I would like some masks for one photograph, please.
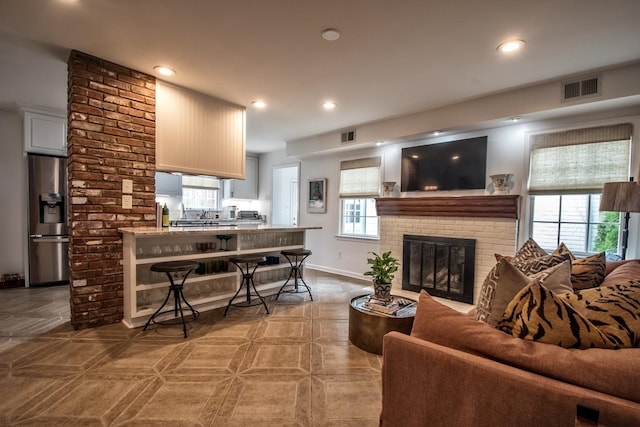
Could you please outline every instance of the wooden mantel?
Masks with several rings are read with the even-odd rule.
[[[424,197],[376,198],[376,209],[379,216],[385,215],[408,216],[427,216],[505,218],[518,219],[520,195],[486,195],[483,196]]]

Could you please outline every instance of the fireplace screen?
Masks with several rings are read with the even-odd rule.
[[[437,296],[472,304],[473,300],[475,253],[475,247],[476,241],[472,239],[460,239],[424,236],[404,235],[403,242],[403,274],[402,289],[418,292],[424,288],[430,295]]]

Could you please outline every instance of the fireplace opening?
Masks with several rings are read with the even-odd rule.
[[[477,242],[473,239],[464,239],[409,235],[403,235],[403,258],[402,289],[419,292],[424,288],[430,295],[473,304],[474,288],[475,248]]]

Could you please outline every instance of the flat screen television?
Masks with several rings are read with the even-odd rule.
[[[402,149],[401,179],[401,191],[405,192],[416,191],[435,191],[458,190],[485,189],[486,185],[486,168],[487,136],[479,137],[434,144],[411,147]]]

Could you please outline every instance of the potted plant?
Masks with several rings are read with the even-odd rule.
[[[395,272],[398,270],[399,260],[391,256],[391,251],[387,251],[380,255],[379,255],[374,252],[370,252],[373,256],[372,258],[368,258],[367,262],[370,266],[370,270],[364,273],[363,275],[372,276],[375,296],[378,299],[387,300],[391,298],[391,285]]]

